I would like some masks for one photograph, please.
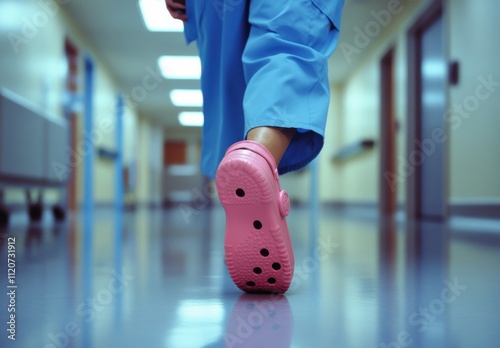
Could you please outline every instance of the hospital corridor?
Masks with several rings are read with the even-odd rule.
[[[278,177],[291,211],[286,219],[294,255],[294,269],[290,287],[285,293],[243,291],[234,284],[225,255],[226,214],[214,180],[201,172],[204,114],[207,94],[200,92],[211,65],[201,65],[196,41],[187,45],[182,22],[171,17],[163,0],[0,0],[0,347],[80,348],[137,347],[185,348],[207,347],[309,348],[500,347],[500,41],[500,3],[494,0],[345,0],[341,20],[332,20],[331,29],[340,31],[335,51],[328,61],[329,105],[323,148],[309,165]],[[283,261],[272,249],[262,249],[246,285],[276,283]],[[225,20],[256,0],[209,0],[203,6]],[[294,110],[276,105],[278,116],[294,116]],[[255,217],[254,228],[259,231],[263,224]],[[322,0],[299,0],[317,6]],[[242,198],[246,193],[238,187],[235,194]]]

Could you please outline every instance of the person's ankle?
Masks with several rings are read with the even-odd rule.
[[[295,133],[296,129],[292,128],[288,128],[270,127],[264,126],[266,127],[257,127],[250,130],[247,135],[247,140],[252,140],[257,142],[261,144],[271,153],[275,160],[278,166]]]

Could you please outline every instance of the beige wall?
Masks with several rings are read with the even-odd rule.
[[[499,67],[500,47],[497,38],[500,27],[500,3],[495,0],[474,1],[466,0],[448,0],[449,14],[450,58],[460,61],[460,84],[450,88],[450,136],[450,198],[452,202],[500,200],[500,156],[497,151],[500,147],[500,71]],[[481,86],[481,78],[487,80],[492,79],[495,83],[490,90]],[[462,105],[465,110],[462,115],[454,105]]]
[[[102,148],[111,150],[115,149],[116,137],[115,124],[116,86],[103,66],[97,60],[96,65],[94,83],[94,91],[93,95],[94,101],[94,121],[93,128],[97,131],[101,132],[102,137],[94,143],[94,148]],[[94,167],[94,199],[96,203],[101,204],[112,202],[113,200],[115,188],[115,164],[113,160],[105,159],[99,157],[96,152]],[[110,131],[107,131],[105,125],[111,124]]]
[[[345,86],[343,97],[343,136],[342,145],[347,146],[365,139],[374,139],[378,142],[379,126],[379,78],[377,61],[364,65],[357,70]],[[345,161],[338,165],[342,175],[342,182],[343,190],[340,200],[348,202],[376,202],[378,191],[379,149],[377,145],[373,150]]]
[[[162,200],[161,193],[161,180],[163,160],[163,130],[153,125],[143,117],[139,117],[137,125],[137,145],[136,156],[140,164],[137,169],[137,202],[140,204],[160,204]]]
[[[450,87],[449,113],[450,151],[450,202],[500,200],[500,156],[495,152],[500,146],[498,109],[500,111],[500,97],[495,96],[500,88],[500,75],[497,62],[500,55],[500,46],[491,42],[500,28],[500,5],[493,0],[486,3],[467,0],[447,0],[446,19],[449,41],[449,55],[460,62],[460,85]],[[395,109],[399,127],[397,138],[398,201],[404,201],[406,180],[403,166],[406,157],[407,65],[406,33],[430,1],[417,1],[406,5],[404,10],[394,18],[388,31],[380,35],[362,52],[363,58],[345,83],[338,87],[341,98],[334,100],[336,94],[332,94],[332,104],[341,103],[339,116],[330,115],[327,133],[334,136],[327,136],[327,143],[333,138],[338,137],[337,146],[327,145],[327,149],[346,145],[365,137],[372,137],[379,141],[380,104],[379,75],[379,61],[389,47],[394,46],[396,55],[395,68]],[[379,152],[378,146],[374,151],[337,165],[322,164],[322,201],[376,202],[378,198]],[[463,105],[470,102],[468,115],[461,114],[455,109],[455,105]],[[489,91],[481,86],[481,79],[494,81]],[[476,87],[485,95],[477,99]],[[331,178],[334,183],[330,184],[326,178]],[[322,157],[330,155],[327,150]],[[332,187],[339,187],[336,192]]]
[[[62,19],[51,19],[39,27],[22,21],[23,16],[30,19],[41,10],[35,1],[16,2],[12,1],[1,1],[0,6],[0,52],[0,86],[10,90],[57,117],[61,117],[61,93],[64,81],[65,67],[63,42],[64,26]],[[24,193],[18,189],[7,189],[6,194],[6,203],[24,203]],[[57,200],[57,192],[50,191],[45,199],[49,200]]]
[[[407,67],[406,31],[429,1],[415,1],[410,3],[402,2],[402,11],[391,18],[389,29],[383,32],[372,40],[368,46],[360,51],[361,58],[349,78],[342,84],[334,87],[338,91],[332,94],[332,104],[339,104],[338,117],[330,116],[328,130],[337,139],[333,148],[337,150],[344,146],[348,146],[363,139],[374,139],[376,143],[374,149],[346,161],[322,166],[322,178],[333,178],[333,185],[337,190],[328,189],[329,185],[323,181],[322,185],[327,188],[328,193],[321,196],[323,201],[336,201],[356,203],[378,203],[379,189],[380,147],[380,61],[383,56],[392,46],[395,50],[395,87],[394,91],[395,101],[394,109],[398,127],[396,138],[396,153],[398,174],[397,191],[398,201],[403,202],[405,198],[405,189],[406,179],[403,174],[406,148]],[[337,51],[335,55],[340,56],[341,51]],[[351,30],[345,26],[343,30]]]
[[[496,1],[447,0],[447,25],[449,37],[449,57],[459,61],[461,69],[459,86],[450,86],[450,115],[454,117],[450,123],[450,200],[455,201],[500,200],[500,188],[498,177],[500,158],[496,152],[500,146],[498,109],[500,110],[499,86],[494,84],[483,101],[474,96],[482,78],[500,82],[497,63],[500,47],[491,41],[500,28],[500,12]],[[406,32],[429,1],[404,2],[404,10],[392,18],[389,29],[372,40],[369,46],[360,51],[363,58],[345,83],[333,86],[324,147],[318,161],[320,172],[320,197],[322,201],[376,202],[378,198],[379,162],[379,147],[363,155],[343,163],[331,162],[331,155],[341,147],[364,138],[379,140],[380,105],[379,76],[379,61],[389,47],[394,45],[396,56],[396,115],[399,125],[397,140],[397,154],[400,177],[398,184],[398,200],[404,201],[405,181],[403,173],[406,148],[407,67]],[[114,149],[114,126],[105,131],[104,120],[114,121],[117,86],[92,44],[64,13],[64,6],[44,24],[33,27],[13,18],[31,17],[43,11],[36,0],[28,0],[23,2],[3,1],[0,6],[11,4],[18,15],[5,16],[6,8],[0,8],[0,33],[5,39],[0,41],[1,62],[0,69],[0,83],[34,103],[57,115],[62,116],[62,92],[65,74],[64,38],[67,34],[83,52],[89,52],[95,60],[96,68],[95,85],[94,126],[104,132],[98,146]],[[139,202],[160,202],[163,131],[144,118],[138,118],[135,110],[127,108],[125,119],[125,164],[136,170],[136,197]],[[97,203],[112,203],[114,191],[114,164],[96,157],[94,190]],[[287,189],[294,200],[307,201],[309,197],[309,170],[288,174],[282,178],[282,186]],[[477,102],[478,106],[465,117],[454,110],[454,105]],[[78,185],[81,201],[83,165],[77,166],[79,181]],[[21,202],[23,197],[19,192],[9,193],[8,199]],[[198,136],[187,130],[183,136],[197,142]],[[190,162],[198,163],[198,158],[190,154]],[[79,83],[83,90],[83,73]],[[29,35],[21,34],[30,29]],[[343,30],[352,30],[344,25]]]
[[[308,167],[304,169],[299,171],[288,173],[280,177],[280,182],[281,188],[287,191],[289,197],[292,202],[297,202],[304,203],[309,202],[310,192],[310,171]]]
[[[36,1],[29,0],[21,2],[7,1],[0,2],[0,33],[2,37],[0,41],[1,62],[0,69],[1,85],[20,95],[51,113],[61,115],[61,92],[63,87],[65,74],[64,43],[64,21],[59,14],[54,17],[43,16],[43,11]],[[33,18],[40,18],[41,22],[33,22]],[[47,19],[46,23],[42,21],[45,17]],[[26,21],[22,20],[23,16]]]
[[[0,33],[4,39],[0,40],[1,63],[0,68],[0,86],[9,89],[58,117],[63,117],[63,93],[66,75],[66,62],[64,48],[64,40],[67,35],[78,48],[82,57],[80,66],[79,89],[81,94],[84,88],[83,54],[91,55],[95,65],[94,86],[94,128],[95,140],[94,147],[103,147],[110,150],[115,150],[115,130],[116,100],[119,89],[113,77],[88,38],[79,29],[65,12],[63,4],[50,10],[40,6],[41,2],[33,0],[21,1],[0,1]],[[96,157],[94,167],[94,201],[99,204],[111,204],[114,200],[114,162]],[[136,152],[137,136],[137,113],[132,107],[126,107],[124,117],[124,163],[137,169],[147,164],[151,167],[151,158],[143,158]],[[71,169],[77,171],[78,202],[81,203],[83,188],[83,159],[80,151],[78,165]],[[7,203],[25,202],[22,191],[10,188],[7,193]],[[157,178],[142,178],[153,187],[149,193],[154,195],[160,179],[158,174]],[[83,117],[80,112],[77,144],[84,142],[83,131]],[[161,142],[161,130],[153,131],[151,140],[156,142],[156,153]],[[57,200],[58,193],[49,191],[46,199],[50,202]],[[154,127],[147,122],[143,121],[143,127]]]
[[[343,105],[342,101],[343,95],[343,89],[338,86],[332,86],[331,91],[331,98],[328,117],[325,132],[325,140],[324,147],[319,156],[319,195],[321,201],[339,201],[343,195],[343,176],[342,166],[332,161],[332,157],[337,150],[341,147],[344,141],[344,134],[343,130],[344,126],[343,109]]]

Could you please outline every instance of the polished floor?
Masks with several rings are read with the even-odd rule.
[[[49,221],[37,226],[16,221],[1,239],[1,290],[7,292],[7,261],[8,237],[15,237],[16,265],[16,342],[7,338],[9,295],[0,296],[0,316],[4,328],[1,332],[0,347],[7,347],[269,347],[500,347],[500,230],[491,229],[482,232],[479,224],[469,224],[468,228],[433,222],[423,222],[405,225],[365,218],[324,208],[311,217],[306,206],[293,208],[289,221],[295,253],[296,267],[293,285],[285,296],[243,294],[232,283],[226,271],[223,256],[224,211],[218,205],[195,210],[183,205],[166,210],[147,210],[118,214],[111,210],[96,210],[90,214],[73,217],[63,225],[56,226]]]

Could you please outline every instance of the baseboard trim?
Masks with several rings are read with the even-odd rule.
[[[27,209],[27,204],[25,203],[11,203],[3,205],[4,208],[10,212],[15,213],[13,212],[26,211]]]
[[[336,201],[332,201],[330,202],[326,202],[323,204],[325,207],[337,209],[351,209],[355,208],[362,209],[374,209],[374,210],[378,209],[378,203],[374,202],[352,202]]]
[[[449,204],[449,217],[461,217],[483,219],[491,219],[496,220],[500,219],[500,202],[494,201],[476,201],[472,202],[453,202]],[[372,210],[373,213],[378,213],[378,203],[374,202],[351,202],[335,201],[333,202],[325,202],[324,206],[328,208],[339,210]],[[405,206],[403,203],[399,203],[397,209],[397,213],[404,213]]]
[[[465,203],[454,203],[450,204],[449,208],[451,216],[487,219],[500,219],[500,202],[473,202],[469,203],[463,202]]]
[[[125,209],[133,210],[136,209],[158,209],[162,208],[162,204],[158,202],[125,202],[124,205]],[[113,209],[116,207],[114,202],[100,202],[94,204],[94,208],[109,209]],[[83,209],[83,206],[79,207]]]

